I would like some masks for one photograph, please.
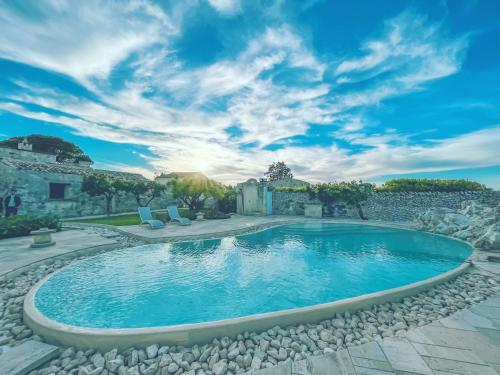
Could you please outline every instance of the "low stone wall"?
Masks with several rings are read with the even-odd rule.
[[[426,211],[431,208],[441,208],[460,209],[462,201],[467,201],[474,200],[489,205],[496,205],[500,200],[500,191],[478,191],[476,192],[454,192],[450,193],[438,192],[415,192],[393,193],[380,192],[373,195],[363,206],[365,212],[369,219],[389,221],[412,221],[417,215]]]
[[[474,200],[490,206],[494,206],[500,202],[500,191],[480,191],[476,192],[454,192],[450,193],[438,192],[412,192],[394,193],[382,192],[374,193],[362,206],[366,215],[370,220],[399,221],[412,221],[417,215],[426,211],[431,208],[442,207],[442,208],[459,209],[463,201],[469,201]],[[283,215],[304,215],[304,204],[317,203],[320,201],[310,199],[309,194],[304,192],[288,191],[273,191],[273,213]],[[357,211],[337,205],[335,217],[357,218]]]

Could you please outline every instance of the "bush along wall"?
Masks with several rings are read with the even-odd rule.
[[[31,231],[46,227],[46,228],[60,230],[61,228],[61,223],[57,217],[53,216],[36,217],[26,216],[17,216],[13,217],[0,219],[0,239],[16,237],[29,235]]]
[[[461,179],[452,180],[436,179],[416,179],[402,178],[388,181],[381,186],[377,188],[377,191],[386,192],[454,192],[477,191],[483,191],[487,190],[486,186],[482,184],[473,181]]]

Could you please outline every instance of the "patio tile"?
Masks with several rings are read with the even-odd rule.
[[[377,342],[373,341],[368,343],[356,346],[350,347],[348,349],[350,355],[352,356],[381,361],[385,361],[387,360],[382,350]]]
[[[35,341],[28,341],[13,348],[0,356],[0,374],[5,375],[24,375],[37,368],[47,362],[51,359],[58,355],[59,351],[58,347]]]
[[[477,329],[467,321],[456,315],[453,315],[442,319],[442,327],[461,330],[476,331],[477,331]]]
[[[494,296],[487,299],[487,300],[480,303],[480,305],[487,306],[496,307],[500,308],[500,296]]]
[[[474,306],[470,309],[472,312],[487,318],[496,319],[500,319],[500,308],[482,305],[478,305]]]
[[[461,320],[465,321],[476,328],[483,328],[487,329],[500,330],[500,322],[493,319],[487,318],[481,315],[479,315],[473,312],[468,310],[464,310],[456,314]]]
[[[495,370],[488,366],[474,364],[452,360],[438,358],[428,357],[423,357],[426,362],[433,370],[446,371],[450,372],[454,374],[465,375],[499,375]]]
[[[375,369],[360,367],[355,367],[356,374],[359,375],[396,375],[396,373],[392,371],[384,371]]]
[[[423,344],[417,343],[412,343],[413,346],[421,356],[425,356],[453,360],[473,363],[478,364],[485,364],[485,362],[474,353],[470,350],[461,349],[432,345]]]
[[[432,371],[431,370],[417,352],[410,342],[404,339],[390,338],[379,341],[380,345],[393,369],[419,374],[432,375]]]
[[[353,363],[355,367],[362,367],[367,368],[384,371],[392,371],[392,366],[386,361],[381,361],[370,359],[355,357],[351,357]]]
[[[321,356],[312,356],[307,359],[310,363],[311,372],[315,375],[329,375],[333,374],[338,375],[356,375],[351,359],[347,350],[341,350],[333,354],[329,354]]]

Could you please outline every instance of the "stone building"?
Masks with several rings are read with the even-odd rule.
[[[81,191],[82,182],[85,175],[95,172],[103,173],[112,177],[117,177],[129,180],[147,180],[141,174],[95,169],[91,167],[89,161],[69,162],[61,163],[56,160],[56,155],[37,152],[33,151],[31,145],[25,141],[19,143],[17,149],[0,147],[0,197],[9,189],[15,187],[22,200],[22,204],[19,210],[19,214],[36,215],[52,214],[61,217],[73,217],[106,214],[106,202],[104,197],[91,197]],[[121,195],[114,198],[112,204],[112,213],[136,211],[137,207],[136,201],[132,195]],[[152,208],[160,208],[162,202],[158,199],[152,202]]]
[[[155,177],[155,182],[156,182],[163,185],[168,185],[172,180],[177,179],[189,178],[207,180],[209,178],[202,173],[200,172],[172,172],[170,173],[162,173],[159,175]]]

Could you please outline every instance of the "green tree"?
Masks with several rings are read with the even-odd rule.
[[[273,181],[282,179],[293,178],[293,175],[290,168],[283,162],[279,161],[281,162],[274,162],[268,167],[268,171],[264,174],[267,178],[268,181]]]
[[[222,185],[212,180],[192,177],[186,177],[181,179],[174,179],[171,183],[173,196],[185,204],[192,211],[197,211],[201,209],[208,198],[222,199],[224,195],[224,190]]]
[[[374,185],[369,183],[365,183],[361,181],[352,181],[350,182],[342,182],[339,184],[340,192],[340,200],[344,202],[348,205],[356,208],[358,212],[359,217],[363,220],[369,220],[364,214],[361,204],[368,199],[371,194],[372,194],[374,189]]]
[[[237,193],[235,187],[229,185],[227,186],[222,186],[223,194],[222,199],[221,197],[218,201],[218,207],[221,212],[225,213],[229,213],[236,212],[236,199]]]
[[[113,178],[108,176],[103,173],[94,173],[84,176],[82,184],[82,191],[86,193],[92,197],[104,196],[106,200],[106,214],[109,216],[111,212],[111,205],[113,198],[123,191],[123,187],[125,183],[123,179]]]
[[[18,143],[22,142],[26,138],[30,144],[31,143],[35,152],[47,153],[56,155],[56,160],[60,162],[71,160],[72,161],[87,161],[92,162],[89,156],[85,154],[83,150],[75,144],[58,137],[47,136],[45,135],[34,134],[24,137],[21,136],[17,137],[13,137],[6,140],[0,141],[0,146],[18,149]]]
[[[362,203],[367,200],[372,193],[374,188],[372,184],[359,181],[352,181],[350,182],[340,182],[320,183],[307,188],[311,198],[317,198],[327,207],[332,205],[336,202],[342,202],[357,209],[359,217],[364,220],[367,220],[362,209]]]
[[[138,206],[143,207],[149,206],[152,200],[161,196],[166,190],[166,186],[153,181],[135,181],[123,180],[119,183],[119,187],[121,191],[132,194],[136,200]]]

